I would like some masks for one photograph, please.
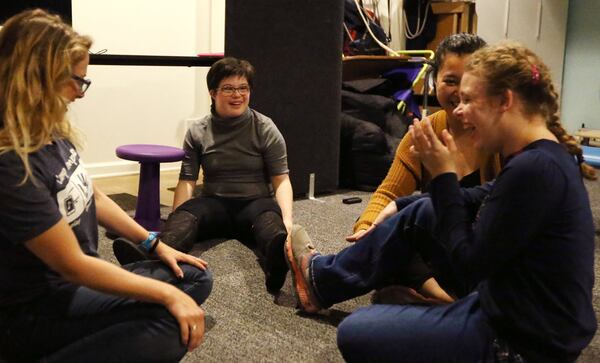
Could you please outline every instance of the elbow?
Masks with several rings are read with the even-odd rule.
[[[85,275],[88,270],[86,259],[93,258],[81,253],[81,255],[59,264],[54,265],[53,268],[58,274],[66,280],[74,284],[83,285],[85,281]]]
[[[93,185],[94,199],[96,204],[101,203],[105,197],[106,198],[107,198],[106,194],[104,194],[95,184]]]

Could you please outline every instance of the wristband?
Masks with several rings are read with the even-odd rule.
[[[160,242],[160,239],[157,237],[155,240],[155,241],[152,246],[148,251],[148,253],[153,254]]]
[[[140,243],[141,247],[148,252],[154,251],[153,250],[153,241],[158,239],[159,233],[157,232],[149,232],[148,238]],[[156,248],[155,245],[154,248]]]

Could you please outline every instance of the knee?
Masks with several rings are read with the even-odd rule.
[[[283,222],[281,215],[273,211],[267,211],[262,213],[258,216],[254,222],[252,227],[254,235],[257,240],[264,240],[269,241],[282,235],[283,234],[287,235],[287,231]]]
[[[191,229],[196,227],[198,223],[198,219],[195,213],[192,212],[185,209],[179,208],[174,211],[168,216],[167,222],[169,222],[171,228],[178,228],[183,231],[187,231]]]
[[[434,212],[433,205],[431,200],[428,196],[423,198],[419,199],[412,203],[411,205],[417,214],[423,214],[427,215]]]
[[[404,338],[418,334],[418,330],[409,324],[407,320],[399,314],[403,314],[404,308],[397,305],[372,305],[367,307],[360,308],[342,321],[338,327],[337,336],[337,345],[344,359],[349,362],[360,362],[369,361],[386,362],[390,361],[403,362],[427,361],[414,356],[409,358],[405,352],[417,349],[417,345],[410,343],[411,339]]]
[[[258,230],[262,229],[271,228],[278,230],[282,229],[285,230],[285,226],[283,222],[282,218],[280,214],[274,211],[265,211],[259,215],[256,219],[253,224],[253,229]]]
[[[364,341],[364,337],[362,333],[364,330],[361,323],[361,319],[357,317],[355,312],[342,321],[339,325],[337,331],[337,345],[345,361],[349,362],[356,361],[364,361],[362,351],[365,347]]]
[[[195,300],[198,305],[202,304],[208,297],[212,291],[213,283],[213,276],[209,269],[203,270],[191,265],[183,264],[185,265],[180,265],[184,273],[184,279],[185,283],[183,289],[187,294]]]
[[[422,228],[428,229],[434,226],[435,222],[435,213],[431,199],[427,197],[417,200],[407,207],[407,211],[411,218],[413,224]]]
[[[178,250],[186,252],[192,249],[194,242],[196,241],[198,228],[198,218],[193,214],[185,210],[179,208],[170,214],[163,228],[161,235],[161,241]]]
[[[153,321],[141,340],[143,347],[139,346],[144,352],[140,354],[140,349],[136,349],[137,353],[142,360],[166,362],[177,362],[181,360],[187,352],[187,347],[182,343],[179,323],[169,312],[168,315]]]

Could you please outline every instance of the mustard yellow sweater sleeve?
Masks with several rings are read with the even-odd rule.
[[[412,143],[412,139],[408,133],[402,139],[397,149],[391,166],[385,178],[373,194],[367,206],[354,226],[354,231],[362,229],[367,229],[372,223],[380,212],[392,201],[402,196],[406,196],[412,194],[422,184],[422,167],[420,161],[411,155],[409,150]],[[434,130],[438,135],[446,126],[446,115],[444,111],[438,111],[430,116]]]

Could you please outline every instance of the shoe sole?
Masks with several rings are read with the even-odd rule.
[[[291,273],[293,286],[293,293],[296,299],[297,307],[308,313],[317,313],[320,309],[314,306],[307,292],[310,291],[307,283],[302,273],[302,269],[297,266],[296,260],[292,251],[291,239],[288,239],[285,243],[285,247],[286,261],[289,267]]]
[[[113,242],[113,252],[116,258],[121,265],[126,265],[131,263],[140,261],[149,259],[149,257],[139,250],[136,245],[129,241],[119,238]]]

